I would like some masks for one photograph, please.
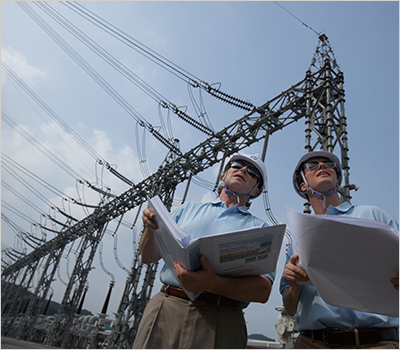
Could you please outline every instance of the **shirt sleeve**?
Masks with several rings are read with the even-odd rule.
[[[175,222],[178,223],[181,216],[188,204],[188,202],[185,202],[185,203],[171,211],[171,215]]]
[[[276,274],[276,270],[272,273],[266,274],[265,276],[269,278],[272,282],[274,282]]]
[[[376,220],[381,222],[385,223],[390,226],[398,232],[399,230],[399,223],[391,216],[385,211],[383,209],[376,207],[374,209],[374,214],[376,218]]]
[[[286,289],[290,288],[290,286],[286,281],[284,278],[284,272],[283,270],[280,282],[280,292],[282,296]],[[293,247],[293,243],[291,243],[286,253],[286,256],[285,265],[289,262],[290,258],[294,253]]]

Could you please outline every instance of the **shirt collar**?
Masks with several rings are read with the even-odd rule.
[[[218,200],[211,202],[211,204],[216,206],[225,207],[226,209],[226,203],[218,199]],[[236,207],[242,212],[244,213],[248,213],[248,210],[246,206],[240,206],[239,208],[237,204],[230,208],[231,209],[232,209]]]
[[[340,213],[345,213],[349,211],[354,206],[347,202],[342,202],[341,204],[335,207],[333,206],[331,206],[328,208],[327,215],[337,215]]]

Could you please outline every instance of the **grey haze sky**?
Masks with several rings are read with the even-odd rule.
[[[352,203],[377,205],[399,220],[399,171],[398,137],[399,125],[399,4],[394,1],[345,1],[279,2],[287,11],[271,1],[243,2],[129,2],[81,2],[87,8],[167,59],[209,84],[221,84],[222,91],[259,106],[303,79],[313,57],[319,38],[315,32],[327,34],[340,68],[344,73],[349,144],[350,182],[360,186],[360,190],[352,193]],[[141,170],[145,163],[151,173],[157,170],[168,150],[150,134],[146,132],[102,89],[13,1],[1,1],[1,58],[47,105],[104,159],[126,177],[137,183],[147,177]],[[98,187],[109,187],[116,196],[130,188],[97,164],[95,159],[85,151],[9,78],[2,70],[2,108],[23,130],[27,130],[42,144],[46,144],[85,180]],[[305,146],[304,119],[271,135],[266,158],[269,200],[274,214],[278,221],[286,223],[285,204],[298,211],[303,211],[303,201],[293,191],[291,179],[293,169]],[[187,84],[78,16],[60,2],[49,2],[52,7],[58,10],[153,88],[177,106],[187,106],[187,114],[196,115],[188,93]],[[47,158],[5,122],[2,111],[1,146],[2,152],[65,194],[81,202],[96,204],[101,200],[99,194],[82,185]],[[33,9],[151,124],[156,128],[161,125],[157,103],[93,54],[45,14],[32,2],[28,6]],[[110,224],[101,249],[104,267],[117,278],[107,314],[113,315],[119,304],[127,275],[117,264],[114,254],[116,243],[118,260],[129,271],[141,226],[140,218],[135,229],[129,229],[137,214],[135,210],[124,217],[125,223],[114,236],[115,223]],[[65,217],[35,196],[4,168],[2,162],[2,213],[26,231],[42,239],[42,230],[10,211],[9,206],[18,210],[33,221],[52,228],[51,222],[9,189],[16,190],[34,203],[45,213],[65,222]],[[249,333],[261,333],[274,338],[277,313],[274,308],[282,305],[277,279],[268,304],[252,304],[245,312]],[[245,112],[222,102],[202,92],[201,96],[213,129],[218,131],[244,116]],[[110,276],[103,271],[97,254],[94,268],[89,277],[89,288],[84,307],[95,313],[100,312],[107,292]],[[207,136],[170,114],[169,118],[174,137],[179,139],[181,150],[185,152],[205,140]],[[54,283],[55,299],[60,302],[79,247],[76,242],[66,248]],[[30,184],[55,206],[81,220],[88,213],[30,180]],[[15,232],[2,220],[2,245],[30,251],[30,247],[16,238]],[[188,196],[189,200],[205,200],[216,197],[209,190],[192,184]],[[258,217],[267,220],[262,199],[254,200],[251,210]],[[214,184],[218,170],[217,165],[199,176]],[[185,190],[185,183],[178,187],[175,205],[179,204]],[[262,153],[262,143],[247,148],[246,153]],[[284,246],[278,264],[277,277],[282,274],[284,262]],[[55,236],[51,231],[45,231],[48,240]],[[167,110],[162,109],[164,121],[168,120]],[[199,90],[193,90],[194,95],[199,100]],[[157,281],[154,291],[160,286]]]

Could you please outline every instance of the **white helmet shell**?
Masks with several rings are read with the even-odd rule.
[[[264,163],[259,157],[257,153],[257,155],[243,154],[237,154],[232,156],[226,164],[225,167],[224,172],[226,172],[227,171],[229,166],[233,161],[238,160],[242,160],[252,164],[254,166],[255,166],[260,173],[262,178],[258,185],[259,191],[256,195],[253,195],[249,197],[252,199],[257,198],[263,192],[266,181],[266,168]]]
[[[296,166],[293,175],[293,185],[296,192],[303,198],[307,199],[306,192],[301,191],[300,185],[303,180],[299,172],[303,169],[303,164],[309,160],[309,159],[318,157],[325,158],[329,159],[335,163],[335,170],[337,177],[337,186],[340,186],[342,179],[342,170],[340,162],[338,158],[335,154],[324,151],[318,150],[316,151],[308,152],[301,157]]]

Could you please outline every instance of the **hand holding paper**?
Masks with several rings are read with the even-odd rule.
[[[144,226],[154,230],[158,229],[158,227],[155,221],[154,220],[155,216],[153,211],[148,207],[146,207],[143,212],[142,219]]]
[[[293,254],[288,263],[285,267],[284,273],[284,277],[285,279],[291,287],[296,289],[300,289],[304,282],[308,282],[309,280],[307,273],[301,267],[297,266],[297,262],[299,258],[298,254]]]
[[[207,258],[202,255],[200,257],[200,261],[202,268],[196,272],[193,272],[184,268],[181,263],[174,262],[174,267],[177,277],[183,288],[189,292],[196,292],[201,291],[210,290],[209,286],[215,284],[214,280],[216,276]]]

